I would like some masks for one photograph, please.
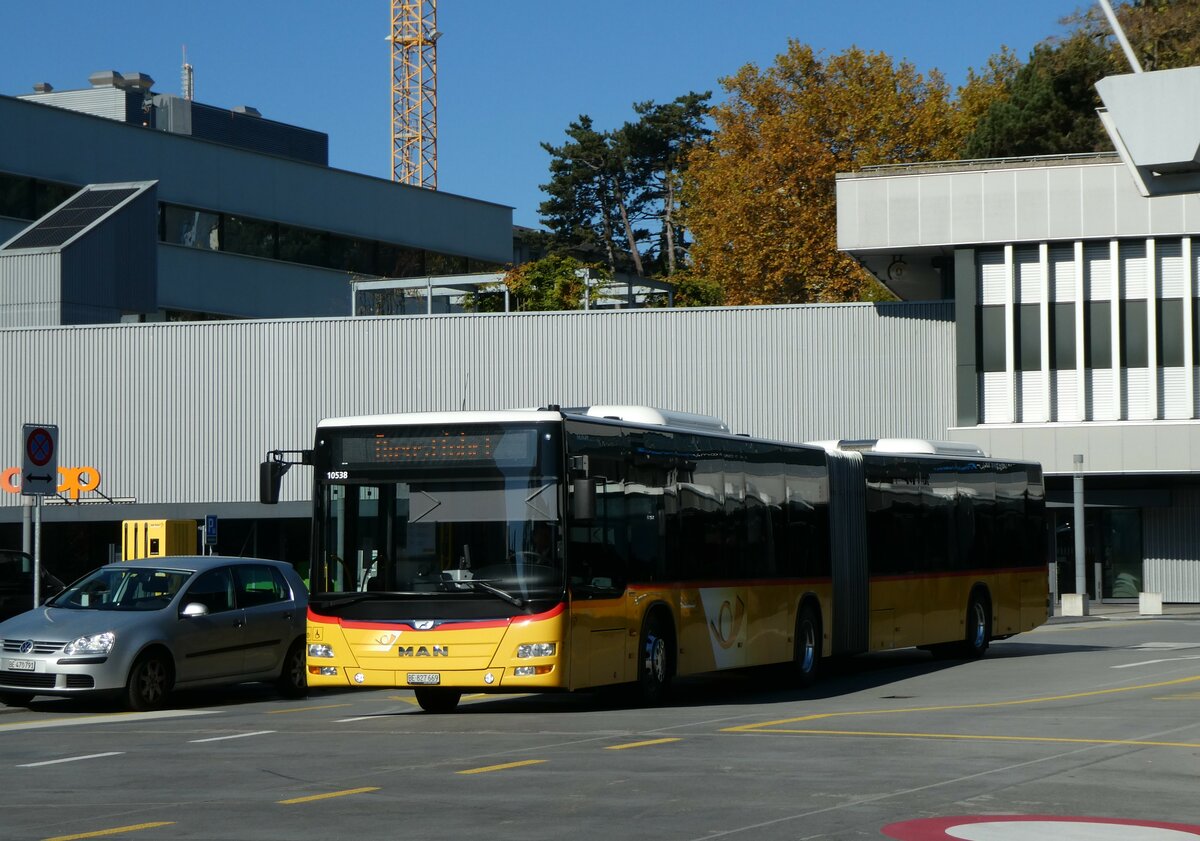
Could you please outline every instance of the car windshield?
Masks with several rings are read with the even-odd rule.
[[[98,569],[73,584],[46,604],[58,608],[133,611],[148,611],[161,609],[167,606],[193,573],[189,571],[160,568],[110,566]]]

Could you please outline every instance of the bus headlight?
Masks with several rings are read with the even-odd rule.
[[[310,644],[308,647],[308,656],[316,658],[331,658],[335,657],[332,647],[326,644]]]
[[[517,653],[517,658],[550,657],[556,654],[556,643],[536,643],[534,644],[522,644],[518,646]]]

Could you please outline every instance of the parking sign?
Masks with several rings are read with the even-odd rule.
[[[217,515],[210,514],[205,516],[204,539],[204,545],[211,547],[217,544],[218,519]]]
[[[57,491],[58,477],[57,454],[58,427],[54,425],[40,424],[24,424],[22,435],[22,451],[23,461],[21,477],[21,495],[32,496],[54,495]]]

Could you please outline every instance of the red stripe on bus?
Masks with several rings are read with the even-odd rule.
[[[889,575],[869,576],[869,582],[882,581],[919,580],[960,577],[978,577],[1027,573],[1041,573],[1046,571],[1045,566],[1034,566],[994,569],[977,569],[957,571],[946,571],[935,573],[905,573]]]
[[[685,589],[727,588],[732,587],[769,586],[807,586],[832,583],[832,577],[815,577],[813,578],[783,579],[745,579],[689,581],[685,582],[679,581],[645,584],[628,585],[627,590],[632,592]]]
[[[509,619],[483,620],[475,622],[465,621],[458,621],[451,623],[443,623],[431,630],[477,629],[521,625],[553,618],[564,612],[566,608],[565,604],[560,602],[551,610],[535,615],[513,617]],[[398,625],[409,624],[400,620],[390,622],[345,620],[337,617],[316,614],[310,606],[308,612],[308,621],[325,624],[336,624],[342,627],[355,629],[382,630],[394,629]]]

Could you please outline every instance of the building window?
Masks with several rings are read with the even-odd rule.
[[[278,254],[276,246],[276,225],[270,222],[232,215],[225,215],[223,250],[244,255],[276,259]]]
[[[1111,306],[1109,301],[1087,301],[1085,308],[1085,368],[1113,368],[1111,341]]]
[[[1040,304],[1023,304],[1018,307],[1018,329],[1017,346],[1019,350],[1018,360],[1018,369],[1022,371],[1036,371],[1041,369],[1041,337]]]
[[[977,355],[982,373],[1006,371],[1006,351],[1005,306],[996,305],[992,306],[982,306],[978,308],[979,321],[978,328],[979,345]]]
[[[194,209],[169,205],[164,205],[164,222],[163,241],[170,243],[208,250],[221,250],[220,234],[220,215]]]
[[[1170,299],[1159,299],[1156,304],[1157,308],[1157,327],[1156,344],[1158,365],[1164,367],[1182,367],[1184,363],[1183,317],[1184,313],[1183,300],[1176,298]]]
[[[1120,366],[1132,368],[1144,368],[1149,366],[1148,349],[1147,322],[1148,302],[1143,299],[1127,300],[1120,301],[1121,313],[1120,336]]]
[[[1051,368],[1057,370],[1067,370],[1076,368],[1075,304],[1071,302],[1055,303],[1051,312]]]

